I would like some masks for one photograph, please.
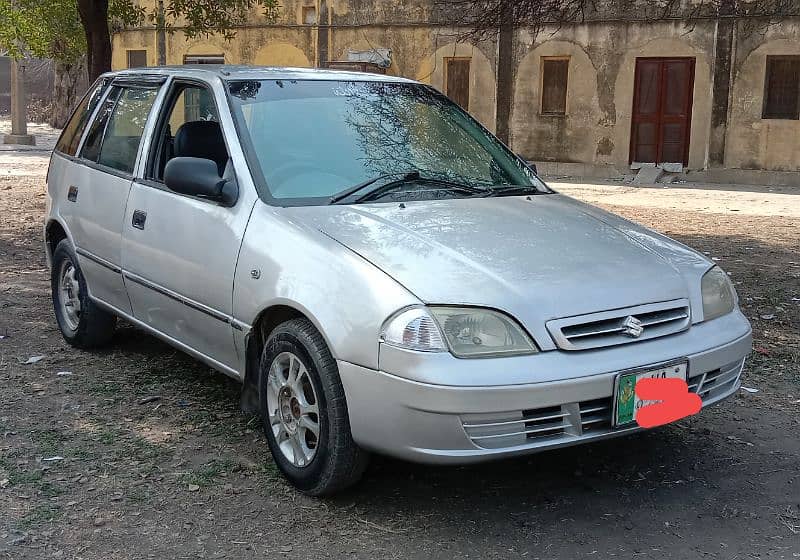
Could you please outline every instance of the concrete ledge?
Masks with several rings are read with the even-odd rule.
[[[4,144],[33,146],[36,144],[35,137],[32,135],[20,135],[8,134],[4,136],[3,141]]]
[[[541,162],[530,160],[535,162],[538,168],[540,174],[550,176],[587,177],[593,177],[610,179],[615,178],[621,178],[627,174],[632,175],[630,169],[625,172],[617,169],[609,165],[601,165],[578,163],[554,162]]]
[[[781,186],[792,187],[800,189],[800,171],[778,171],[734,169],[710,169],[708,170],[686,170],[682,173],[667,173],[660,182],[682,181],[693,183],[733,184],[763,186]],[[631,178],[636,173],[629,168],[619,169],[611,165],[601,165],[578,163],[556,162],[539,162],[532,158],[536,164],[541,175],[551,178],[565,177],[584,178],[613,179]]]
[[[693,182],[700,182],[730,184],[776,186],[786,186],[800,188],[800,171],[792,172],[757,170],[729,169],[713,169],[702,171],[691,171],[686,173],[685,180]]]

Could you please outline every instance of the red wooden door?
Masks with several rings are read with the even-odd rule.
[[[634,99],[632,122],[630,161],[644,163],[681,163],[688,165],[689,144],[692,111],[695,65],[695,58],[639,58],[636,63]]]

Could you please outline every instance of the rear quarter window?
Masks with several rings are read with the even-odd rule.
[[[81,139],[90,117],[94,111],[108,83],[108,79],[100,78],[90,89],[80,102],[64,129],[58,141],[55,149],[59,152],[71,156],[75,156]]]

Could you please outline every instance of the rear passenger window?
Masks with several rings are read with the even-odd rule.
[[[92,126],[82,156],[103,165],[128,174],[133,172],[144,128],[158,93],[158,89],[151,88],[127,87],[115,89],[106,101]]]
[[[94,162],[98,162],[101,144],[112,112],[117,99],[122,89],[116,86],[111,88],[109,93],[98,112],[90,127],[80,155],[81,158]]]
[[[79,143],[90,117],[97,105],[108,83],[108,79],[100,79],[95,84],[83,98],[65,127],[56,145],[56,151],[68,155],[73,156],[76,154]]]

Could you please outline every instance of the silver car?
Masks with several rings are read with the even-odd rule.
[[[296,488],[311,495],[329,495],[359,480],[371,451],[422,463],[459,464],[503,458],[624,435],[639,430],[637,411],[648,403],[635,396],[635,383],[645,377],[681,378],[707,407],[736,393],[752,334],[727,275],[702,255],[655,232],[550,190],[530,167],[457,106],[428,85],[394,77],[312,70],[221,66],[147,69],[106,74],[93,86],[64,130],[50,163],[45,233],[56,318],[66,340],[77,348],[93,348],[111,341],[117,317],[127,320],[243,383],[242,408],[260,413],[275,463]]]

